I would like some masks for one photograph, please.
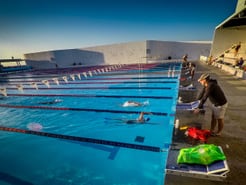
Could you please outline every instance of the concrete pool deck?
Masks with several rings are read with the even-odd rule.
[[[196,72],[194,78],[193,84],[198,88],[198,92],[201,88],[201,85],[196,81],[202,73],[209,73],[211,77],[217,79],[225,94],[229,103],[225,118],[225,123],[222,135],[219,137],[210,137],[208,141],[209,144],[213,144],[221,146],[227,158],[227,160],[230,170],[225,181],[221,182],[207,180],[201,179],[197,179],[188,177],[184,177],[172,175],[166,175],[165,185],[220,185],[224,184],[231,185],[242,185],[246,184],[246,144],[246,80],[238,79],[234,76],[219,69],[200,62],[196,62],[197,66]],[[194,124],[194,122],[200,122],[202,128],[206,129],[210,129],[210,123],[211,111],[206,107],[206,112],[204,116],[199,118],[194,116],[193,121],[191,118],[185,119],[180,120],[182,125],[189,125],[189,123]],[[209,100],[205,103],[208,105],[210,103]]]

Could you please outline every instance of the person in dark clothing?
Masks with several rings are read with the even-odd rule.
[[[196,66],[194,63],[190,63],[189,66],[190,74],[192,81],[194,78]]]
[[[237,56],[238,53],[240,48],[241,48],[241,42],[240,42],[236,45],[235,46],[235,51],[234,56]]]
[[[188,64],[188,54],[185,54],[182,58],[183,60],[182,67],[185,68],[189,67]]]
[[[236,66],[238,66],[241,70],[244,63],[243,57],[240,57],[240,58]]]
[[[211,130],[211,135],[216,136],[220,136],[224,126],[224,116],[228,105],[227,100],[223,91],[215,79],[210,79],[210,75],[208,74],[203,74],[198,80],[203,86],[203,88],[201,92],[198,97],[198,101],[199,99],[200,101],[198,108],[193,111],[197,114],[202,108],[208,97],[212,104],[211,108],[212,112],[211,125],[210,132]],[[217,124],[218,121],[218,128],[217,132],[215,132],[215,128]]]

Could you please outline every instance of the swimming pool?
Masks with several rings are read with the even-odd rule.
[[[156,184],[163,185],[165,178],[164,173],[169,146],[171,142],[176,109],[176,102],[179,88],[180,63],[172,63],[168,64],[148,64],[105,66],[89,68],[39,71],[19,75],[3,76],[1,80],[2,88],[6,87],[8,97],[0,96],[1,128],[16,128],[13,133],[9,130],[0,131],[0,142],[1,146],[0,161],[0,182],[8,184],[12,182],[30,184],[45,185],[100,184],[139,184],[143,185]],[[125,124],[123,120],[135,120],[141,111],[152,113],[144,116],[151,119],[144,124]],[[128,100],[141,102],[144,106],[134,107],[123,107],[122,104]],[[42,127],[40,131],[29,131],[31,123],[39,123]]]

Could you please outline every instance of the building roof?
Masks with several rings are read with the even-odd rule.
[[[224,21],[215,28],[217,29],[222,28],[237,27],[246,26],[246,8],[245,8],[239,12],[236,12],[229,17]]]

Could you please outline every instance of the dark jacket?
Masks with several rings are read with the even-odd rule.
[[[227,104],[227,100],[224,94],[224,93],[220,87],[217,82],[217,80],[211,79],[208,82],[208,86],[203,88],[202,92],[199,94],[198,99],[199,101],[200,99],[200,103],[198,107],[199,108],[203,108],[203,106],[207,99],[208,97],[211,102],[211,103],[216,106],[220,106],[225,104],[226,102]]]

